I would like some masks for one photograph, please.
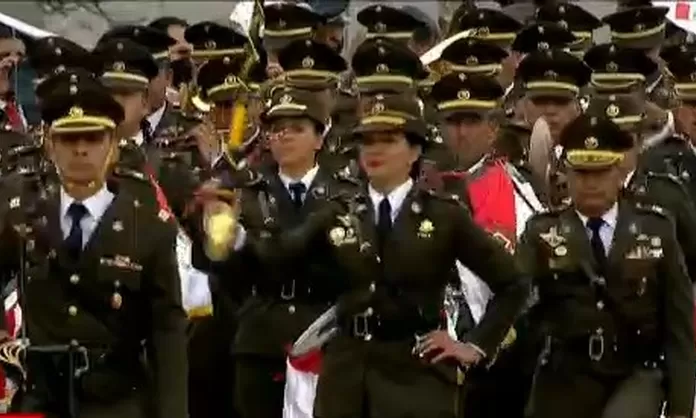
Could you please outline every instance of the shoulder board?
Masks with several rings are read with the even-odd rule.
[[[650,179],[654,178],[657,179],[662,179],[676,184],[677,185],[681,186],[682,182],[680,178],[679,177],[675,175],[670,173],[666,173],[648,172],[647,174],[647,178]]]
[[[113,172],[116,177],[133,179],[145,182],[149,182],[148,176],[144,173],[135,170],[122,167],[115,167]]]
[[[640,203],[635,204],[636,209],[642,212],[646,213],[655,214],[668,219],[670,215],[668,213],[663,207],[656,205]]]

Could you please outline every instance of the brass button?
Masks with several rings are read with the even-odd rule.
[[[598,310],[603,310],[604,306],[604,302],[600,300],[601,301],[598,301],[596,305]]]
[[[372,337],[372,334],[368,334],[370,333],[366,334],[365,333],[364,340],[365,341],[371,341]]]
[[[78,284],[80,281],[80,277],[76,274],[74,274],[70,276],[70,283],[74,285]]]
[[[368,307],[365,312],[365,315],[370,316],[372,316],[374,312],[373,308],[372,307]]]
[[[295,305],[289,305],[288,310],[288,311],[290,314],[294,314],[296,312],[296,308]]]
[[[68,307],[68,314],[71,316],[76,316],[78,312],[78,310],[76,306],[72,305]]]
[[[369,290],[372,294],[373,293],[376,291],[376,285],[373,281],[372,284],[371,282],[369,286]]]

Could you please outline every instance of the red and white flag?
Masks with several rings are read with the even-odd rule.
[[[286,369],[284,399],[283,418],[313,418],[313,409],[319,375],[321,364],[322,354],[320,349],[316,349],[301,356],[295,357],[289,356],[286,363]]]

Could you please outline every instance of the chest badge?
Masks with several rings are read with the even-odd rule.
[[[418,229],[418,233],[417,234],[419,238],[428,239],[432,237],[432,233],[434,232],[435,228],[433,224],[430,220],[426,219],[424,219],[420,224]]]
[[[568,252],[568,248],[564,245],[566,242],[566,238],[560,234],[559,234],[557,226],[551,226],[547,232],[540,234],[540,238],[550,246],[553,249],[554,255],[561,257],[566,256]]]

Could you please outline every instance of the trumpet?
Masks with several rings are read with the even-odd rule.
[[[203,218],[204,246],[204,250],[207,257],[212,261],[217,262],[222,261],[227,258],[234,245],[238,235],[239,229],[239,221],[238,223],[240,203],[238,191],[232,191],[208,188],[204,193],[208,194],[208,198],[204,204]]]

